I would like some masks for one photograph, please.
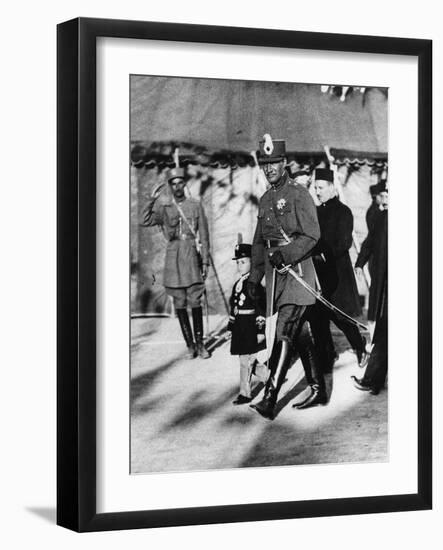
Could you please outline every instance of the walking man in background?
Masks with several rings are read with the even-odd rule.
[[[377,318],[378,310],[385,282],[385,275],[387,263],[387,230],[388,208],[388,192],[385,179],[377,185],[377,192],[379,199],[379,211],[375,220],[365,240],[362,244],[360,252],[355,265],[356,274],[361,276],[362,270],[366,263],[371,264],[371,283],[369,293],[368,319],[371,335],[374,328],[374,324]]]
[[[315,174],[315,191],[320,204],[317,208],[321,236],[314,253],[314,264],[324,297],[349,316],[354,317],[361,315],[361,309],[355,277],[348,250],[352,247],[353,217],[351,210],[338,199],[334,185],[333,171],[326,169],[316,169]],[[316,306],[317,311],[315,331],[321,344],[320,355],[325,372],[331,371],[336,354],[330,329],[330,320],[343,332],[356,353],[359,365],[365,360],[365,346],[366,342],[356,325],[318,302]]]
[[[366,262],[372,258],[374,275],[371,281],[370,298],[371,320],[375,322],[374,336],[372,340],[373,346],[365,374],[362,379],[352,376],[356,388],[377,395],[385,384],[388,367],[387,363],[388,316],[387,264],[388,254],[388,193],[385,181],[379,183],[378,190],[380,197],[380,204],[383,208],[377,218],[373,228],[368,235],[362,246],[356,265],[356,271],[361,270]]]
[[[148,227],[157,225],[161,227],[168,242],[166,252],[163,283],[167,292],[173,299],[174,305],[187,348],[187,358],[191,359],[198,356],[205,359],[210,356],[203,343],[203,319],[201,303],[205,288],[204,282],[207,276],[209,261],[209,238],[207,221],[201,204],[195,199],[186,197],[185,192],[186,183],[184,169],[176,166],[169,171],[168,179],[170,194],[161,195],[163,184],[156,186],[143,211],[142,225]],[[192,311],[194,335],[191,328],[187,309],[188,305]]]

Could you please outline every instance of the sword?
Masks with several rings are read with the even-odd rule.
[[[369,331],[367,326],[354,319],[350,316],[334,305],[321,295],[321,293],[317,291],[313,288],[305,281],[293,270],[291,266],[286,265],[282,264],[280,268],[276,268],[278,272],[282,274],[287,273],[291,275],[295,279],[312,295],[319,301],[334,312],[339,314],[344,317],[349,321],[366,331]]]

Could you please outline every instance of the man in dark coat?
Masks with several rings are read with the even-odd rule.
[[[376,396],[384,386],[386,379],[388,368],[388,317],[387,294],[387,270],[386,272],[383,281],[376,321],[373,340],[373,346],[364,376],[360,379],[355,376],[351,376],[356,388],[363,391],[367,391]]]
[[[375,328],[372,342],[373,346],[366,371],[363,378],[351,377],[354,381],[354,385],[359,389],[377,395],[384,385],[388,367],[387,363],[388,353],[388,319],[387,264],[388,260],[387,255],[388,240],[387,227],[387,217],[388,197],[386,183],[381,181],[379,189],[383,208],[372,231],[368,235],[362,246],[361,252],[357,260],[356,269],[361,269],[368,258],[372,258],[374,262],[374,276],[371,282],[370,305],[373,310],[371,314],[375,320]]]
[[[378,186],[378,192],[380,199],[379,213],[373,226],[362,245],[355,267],[358,275],[368,261],[371,263],[371,283],[369,297],[368,320],[373,323],[376,319],[377,309],[381,297],[385,272],[387,261],[387,241],[388,195],[386,182],[382,181]]]
[[[258,151],[258,160],[271,187],[260,199],[258,217],[252,248],[252,265],[247,289],[254,299],[257,287],[265,274],[267,295],[268,316],[271,309],[278,312],[274,345],[268,363],[270,373],[262,401],[251,406],[260,414],[266,418],[273,419],[278,393],[288,368],[297,343],[303,341],[302,334],[309,331],[304,320],[305,307],[315,303],[315,298],[297,281],[281,269],[282,264],[293,266],[309,285],[315,286],[315,275],[310,253],[317,242],[320,233],[315,206],[311,196],[305,187],[293,184],[286,170],[285,144],[284,140],[274,140],[266,133]],[[326,396],[322,377],[315,386],[319,400],[326,403]],[[306,358],[312,360],[312,354]],[[315,371],[316,364],[311,369]]]
[[[203,358],[208,358],[209,354],[203,343],[203,320],[201,302],[204,291],[204,281],[207,275],[209,260],[209,235],[206,217],[199,201],[185,196],[185,174],[183,168],[175,168],[170,171],[168,179],[171,194],[160,196],[162,185],[156,187],[147,202],[142,217],[142,226],[148,227],[158,225],[162,228],[167,241],[163,283],[167,292],[173,299],[180,325],[188,350],[187,358],[194,358],[197,354]],[[194,336],[191,328],[187,310],[188,304],[192,310]]]
[[[365,217],[368,230],[368,233],[372,231],[376,222],[378,215],[383,209],[383,205],[381,205],[381,196],[379,192],[380,187],[379,183],[375,185],[371,185],[369,189],[372,198],[372,202],[366,213]],[[368,266],[369,274],[372,281],[373,273],[373,263],[371,257],[368,262]]]
[[[367,211],[365,218],[368,230],[369,232],[373,229],[375,221],[380,210],[380,196],[378,191],[379,187],[377,183],[376,185],[371,185],[369,189],[372,198],[372,202]]]
[[[315,174],[315,186],[316,194],[321,204],[317,209],[318,218],[320,226],[321,236],[314,253],[314,263],[323,295],[335,306],[351,317],[358,317],[361,313],[361,309],[356,281],[349,254],[349,250],[352,245],[353,217],[351,210],[338,199],[333,182],[333,172],[328,169],[316,169]],[[325,370],[329,371],[335,358],[335,351],[330,330],[330,320],[334,323],[345,335],[356,353],[359,364],[365,359],[365,341],[356,325],[349,321],[341,315],[318,303],[316,307],[317,311],[315,332],[320,335],[318,339],[322,344],[320,352]]]

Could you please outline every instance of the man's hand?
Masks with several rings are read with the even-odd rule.
[[[157,199],[161,193],[161,191],[165,184],[163,183],[159,183],[161,184],[156,185],[153,190],[151,194],[151,198],[153,199]]]
[[[257,285],[253,282],[249,281],[247,281],[247,292],[250,298],[254,301],[256,300],[258,293],[257,289]]]
[[[263,334],[257,334],[257,343],[259,344],[263,343],[265,339],[265,335]]]
[[[272,266],[276,268],[277,270],[281,270],[284,266],[285,262],[282,254],[280,250],[277,249],[277,250],[269,254],[269,260]]]
[[[205,264],[203,264],[202,267],[201,272],[203,280],[207,280],[206,279],[208,275],[208,266]]]

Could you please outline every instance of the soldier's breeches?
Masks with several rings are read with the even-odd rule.
[[[201,306],[201,302],[205,287],[203,283],[197,283],[188,287],[175,288],[169,287],[165,287],[167,294],[173,298],[174,305],[175,309],[181,309],[189,307],[192,308],[196,308]]]
[[[276,329],[276,341],[286,340],[292,346],[300,326],[306,307],[292,304],[287,304],[282,306],[278,309],[278,313]]]

